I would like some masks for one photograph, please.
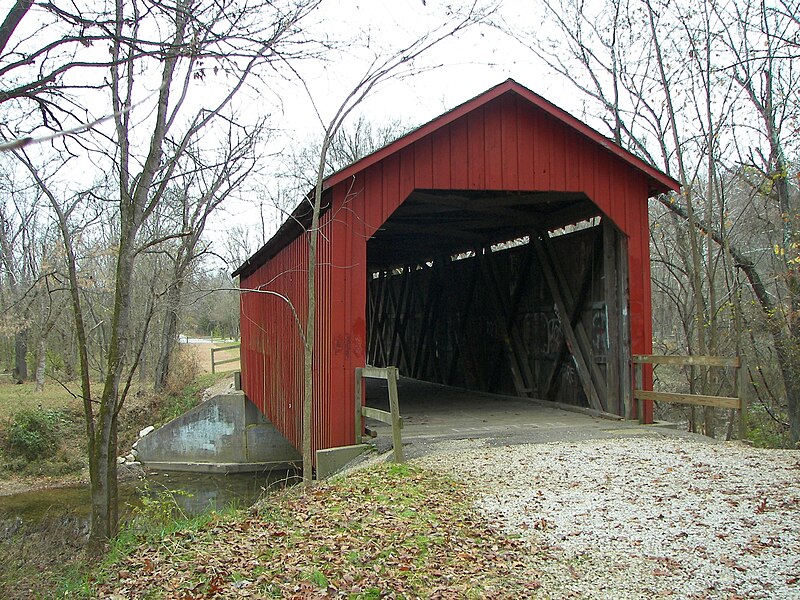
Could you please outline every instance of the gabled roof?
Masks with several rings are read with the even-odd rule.
[[[586,124],[514,80],[508,79],[412,131],[380,149],[327,177],[323,182],[323,191],[329,190],[339,183],[348,179],[438,130],[507,93],[513,93],[608,151],[644,174],[648,180],[649,194],[654,195],[680,189],[680,183],[624,149]],[[312,205],[307,200],[313,196],[313,189],[303,200],[269,241],[234,272],[232,276],[249,275],[302,233],[310,222]]]
[[[648,178],[652,195],[679,189],[680,183],[624,149],[586,124],[514,80],[511,78],[432,120],[386,146],[331,175],[324,181],[323,188],[327,189],[412,144],[420,139],[509,92],[515,93],[533,105],[539,108],[644,173]]]

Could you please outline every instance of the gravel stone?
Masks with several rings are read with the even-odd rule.
[[[800,598],[800,451],[754,449],[737,443],[709,444],[686,439],[639,437],[494,447],[476,439],[441,443],[434,452],[417,460],[421,465],[450,474],[471,484],[477,495],[476,508],[490,520],[500,522],[509,534],[523,536],[532,543],[531,568],[540,573],[541,597],[573,597],[597,599],[650,598]]]

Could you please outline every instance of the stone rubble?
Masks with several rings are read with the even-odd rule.
[[[215,396],[218,395],[231,393],[235,391],[235,384],[232,378],[227,380],[227,378],[220,381],[214,385],[203,390],[200,402],[205,402]]]
[[[449,473],[473,486],[478,495],[477,508],[489,519],[499,521],[511,535],[525,536],[532,544],[531,567],[541,583],[541,598],[558,589],[557,597],[612,599],[664,597],[677,598],[800,598],[800,452],[789,450],[760,450],[736,443],[710,444],[683,438],[658,438],[647,436],[534,445],[490,446],[478,439],[447,442],[437,451],[418,460],[421,465]]]
[[[117,463],[121,465],[125,465],[137,467],[142,464],[138,461],[138,450],[137,452],[138,438],[132,445],[131,450],[125,455],[117,456]],[[155,430],[154,426],[147,426],[139,432],[139,440]]]

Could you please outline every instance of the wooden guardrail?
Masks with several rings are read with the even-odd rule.
[[[219,352],[223,352],[231,350],[240,348],[240,344],[235,344],[231,345],[215,348],[211,348],[211,373],[214,374],[217,366],[221,365],[240,361],[241,357],[239,355],[238,357],[221,360],[216,360],[215,354]]]
[[[650,401],[711,407],[738,410],[740,414],[739,424],[740,428],[740,439],[745,438],[747,405],[744,361],[744,357],[691,356],[633,355],[632,360],[635,366],[634,375],[634,398],[637,402],[637,411],[641,423],[643,419],[642,401]],[[659,365],[715,367],[736,369],[733,387],[733,397],[695,394],[660,392],[641,389],[643,380],[645,364]]]
[[[355,421],[356,443],[362,442],[364,424],[362,418],[367,417],[389,424],[392,428],[393,446],[395,462],[402,463],[404,458],[401,432],[403,425],[399,410],[399,404],[397,388],[397,382],[399,378],[399,373],[397,367],[387,367],[383,368],[371,367],[355,368]],[[389,412],[367,406],[363,406],[362,385],[364,378],[374,378],[386,380],[388,384],[389,406]]]

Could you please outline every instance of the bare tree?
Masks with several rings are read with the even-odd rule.
[[[165,292],[165,313],[160,340],[160,347],[155,369],[155,390],[162,391],[167,384],[170,372],[170,365],[177,337],[179,312],[185,284],[191,268],[205,252],[201,242],[209,217],[227,198],[239,188],[255,167],[255,148],[259,140],[259,132],[264,129],[262,123],[249,130],[243,130],[232,121],[228,121],[227,133],[221,138],[225,142],[211,164],[206,163],[210,157],[190,148],[185,157],[187,164],[182,167],[183,175],[173,178],[173,192],[176,215],[180,220],[173,229],[183,232],[181,236],[163,250],[169,257],[171,267]]]
[[[155,237],[148,236],[149,225],[184,167],[199,168],[204,177],[215,170],[206,158],[192,164],[203,134],[214,135],[213,127],[222,122],[231,123],[233,100],[264,64],[282,64],[305,52],[306,44],[300,25],[318,3],[314,0],[222,4],[203,0],[178,0],[174,5],[147,0],[116,0],[113,10],[97,20],[103,24],[110,47],[108,90],[112,99],[108,113],[113,115],[113,131],[106,139],[113,144],[114,195],[102,201],[113,209],[116,238],[112,286],[114,298],[107,320],[108,340],[103,365],[104,379],[98,394],[94,389],[88,347],[89,336],[73,233],[84,217],[85,199],[81,194],[61,197],[41,173],[34,158],[21,152],[19,156],[46,195],[55,214],[64,246],[77,336],[91,482],[92,524],[89,543],[90,552],[98,552],[116,531],[118,519],[116,466],[117,418],[128,393],[149,325],[148,316],[134,339],[132,291],[136,263],[144,254],[172,241],[197,234],[182,227]],[[235,174],[206,187],[208,213],[237,181]],[[148,93],[142,87],[156,81],[156,92]],[[129,109],[149,102],[152,113],[142,109]]]
[[[758,190],[774,200],[778,210],[772,221],[780,235],[773,247],[778,258],[777,265],[780,272],[778,282],[783,291],[783,302],[775,302],[769,294],[756,293],[774,340],[783,378],[789,417],[791,440],[796,443],[800,440],[800,322],[800,277],[796,266],[800,263],[800,218],[797,198],[792,198],[790,183],[791,167],[786,155],[786,141],[796,136],[791,124],[800,116],[800,73],[795,66],[800,28],[797,3],[783,2],[779,10],[762,3],[731,4],[730,28],[726,30],[725,41],[733,59],[727,71],[734,82],[741,87],[761,126],[755,129],[761,142],[743,152],[742,162],[762,175]]]
[[[0,308],[2,312],[3,332],[13,338],[13,357],[12,376],[17,383],[25,383],[29,378],[27,360],[30,342],[34,341],[37,328],[35,307],[40,290],[42,274],[40,270],[45,229],[41,223],[41,214],[35,191],[28,186],[20,183],[9,169],[3,171],[0,205]]]
[[[35,3],[30,0],[16,0],[6,14],[0,27],[0,79],[3,83],[0,101],[4,116],[2,135],[9,139],[23,140],[32,132],[41,127],[55,131],[86,121],[90,113],[85,102],[86,96],[98,92],[104,86],[102,76],[111,64],[108,54],[102,46],[111,39],[113,32],[113,14],[107,13],[105,3],[83,2],[58,3],[54,2]]]
[[[325,177],[326,177],[387,145],[407,132],[410,129],[399,120],[391,120],[374,124],[363,115],[359,115],[351,124],[344,124],[332,139],[330,147],[326,155]],[[313,187],[316,183],[316,176],[321,148],[320,142],[304,144],[298,148],[293,149],[286,164],[283,168],[285,172],[281,179],[289,180],[286,191],[294,197]],[[285,202],[272,202],[286,213],[295,207],[287,206]]]

